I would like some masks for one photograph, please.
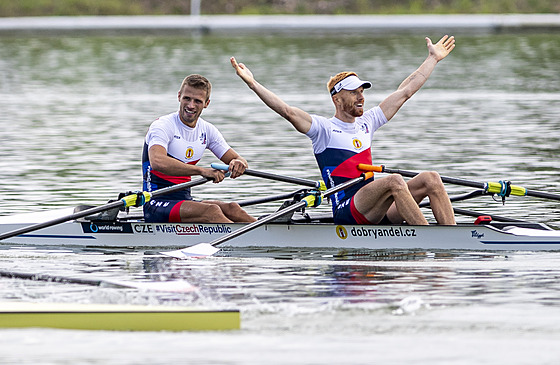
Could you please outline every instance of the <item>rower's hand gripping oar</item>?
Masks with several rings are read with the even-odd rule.
[[[326,190],[326,186],[322,180],[316,181],[294,177],[286,176],[248,169],[244,170],[244,174],[252,176],[258,177],[295,184],[306,186],[318,189],[322,191]],[[211,163],[211,167],[218,170],[228,171],[229,166],[225,164],[215,163]]]
[[[244,226],[209,243],[202,243],[182,249],[173,251],[161,252],[162,254],[180,259],[184,259],[188,257],[192,257],[211,256],[220,250],[214,246],[216,246],[257,228],[280,217],[298,210],[305,207],[317,206],[322,202],[322,198],[334,194],[358,183],[367,180],[373,176],[373,172],[367,172],[358,177],[333,187],[321,193],[316,191],[307,195],[300,201],[265,217]]]
[[[74,220],[113,209],[118,208],[125,208],[133,206],[139,207],[156,197],[203,184],[211,180],[210,178],[201,178],[199,179],[171,186],[151,192],[136,192],[127,195],[118,200],[100,206],[87,209],[65,216],[48,221],[24,227],[11,231],[0,234],[0,240],[2,240],[52,226],[69,221]]]
[[[442,182],[458,185],[482,189],[487,193],[491,194],[495,194],[502,197],[502,202],[504,202],[506,197],[511,195],[520,196],[529,196],[556,200],[560,201],[560,195],[551,193],[530,190],[520,186],[512,185],[510,181],[488,182],[484,183],[450,177],[441,176]],[[378,166],[363,164],[359,164],[358,169],[362,171],[367,171],[399,174],[408,177],[413,177],[419,174],[418,173],[409,171],[388,168],[383,165]]]

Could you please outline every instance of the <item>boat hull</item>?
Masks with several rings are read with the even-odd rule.
[[[509,224],[478,225],[470,224],[460,224],[456,226],[443,226],[439,225],[421,226],[396,225],[388,226],[340,225],[332,223],[299,223],[293,220],[289,223],[274,223],[266,224],[226,242],[219,247],[289,247],[359,249],[453,249],[476,250],[560,250],[560,231],[551,229],[543,225],[534,224],[526,226]],[[5,245],[108,247],[150,248],[180,248],[202,243],[208,243],[243,226],[242,224],[155,223],[148,223],[139,220],[109,222],[95,221],[67,222],[1,241]],[[1,217],[0,222],[0,232],[7,232],[36,223],[29,220]]]

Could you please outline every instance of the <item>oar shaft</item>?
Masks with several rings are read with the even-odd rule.
[[[467,210],[459,208],[453,208],[454,212],[457,214],[459,214],[474,217],[486,216],[490,216],[493,220],[501,222],[522,223],[527,222],[525,221],[496,215],[477,212],[475,211]]]
[[[533,190],[526,190],[526,195],[529,196],[547,199],[558,200],[560,201],[560,195],[551,193],[535,191]]]
[[[0,240],[2,240],[24,234],[37,230],[73,220],[79,219],[91,215],[116,208],[120,208],[127,205],[122,199],[100,206],[91,208],[45,222],[35,224],[0,234]],[[150,199],[177,191],[178,191],[208,182],[210,178],[202,178],[190,181],[154,191],[150,193],[146,193]]]
[[[487,190],[490,193],[500,193],[504,186],[504,182],[497,183],[493,182],[485,183],[451,177],[441,176],[442,182]],[[511,185],[511,195],[524,196],[524,195],[529,196],[560,201],[560,195],[552,193],[529,190],[519,186]],[[378,166],[360,164],[359,169],[363,171],[368,171],[400,174],[401,176],[412,177],[419,174],[416,172],[388,168],[382,165]]]
[[[288,193],[271,196],[261,198],[249,199],[236,202],[242,207],[246,206],[259,204],[266,203],[274,201],[288,199],[293,197],[297,194],[301,192],[301,190],[297,190],[299,191]]]
[[[316,181],[309,180],[295,177],[292,177],[275,174],[247,169],[245,170],[245,174],[252,176],[275,180],[305,186],[316,188],[320,188],[320,183]]]
[[[44,228],[56,225],[68,221],[77,219],[82,218],[86,216],[98,213],[109,210],[115,208],[119,208],[123,206],[123,202],[120,200],[114,202],[106,204],[102,206],[90,208],[76,213],[44,222],[31,225],[0,234],[0,240],[2,240],[20,235]]]
[[[80,278],[57,275],[53,275],[38,273],[31,273],[8,271],[0,270],[0,277],[4,277],[39,281],[43,281],[59,283],[65,283],[96,286],[107,286],[125,288],[133,288],[143,290],[153,290],[179,292],[185,292],[192,291],[193,286],[186,282],[182,282],[175,286],[158,285],[171,282],[140,282],[121,280],[110,280],[90,278]]]
[[[203,177],[195,180],[174,185],[151,192],[151,198],[153,198],[164,195],[179,191],[196,186],[201,185],[213,179],[207,178]]]
[[[487,194],[482,190],[476,190],[469,193],[464,194],[455,196],[451,196],[449,197],[451,202],[461,201],[481,196]],[[423,208],[424,207],[430,206],[430,200],[423,202],[419,203],[419,207]]]
[[[290,206],[280,210],[274,213],[242,227],[236,230],[209,243],[210,245],[215,246],[235,238],[245,233],[257,228],[282,216],[296,211],[297,210],[306,206],[308,202],[301,201]]]
[[[458,185],[466,186],[475,188],[484,189],[486,184],[457,178],[442,176],[441,177],[442,182],[447,183]],[[397,169],[392,169],[384,167],[382,172],[399,174],[408,177],[415,177],[419,173],[415,172]]]
[[[335,186],[325,191],[322,195],[324,196],[328,196],[334,194],[360,182],[363,181],[367,180],[374,176],[372,172],[367,172],[356,178],[349,180],[344,183]]]
[[[96,279],[74,278],[56,275],[39,274],[27,273],[8,271],[0,271],[0,277],[16,278],[21,279],[41,281],[46,281],[60,283],[68,283],[88,285],[99,286],[104,282],[102,280]]]
[[[308,205],[307,201],[303,200],[258,220],[242,227],[209,243],[212,246],[216,246],[239,236],[245,233],[257,228],[282,216],[296,211],[301,208],[305,207]],[[322,197],[331,195],[372,177],[373,173],[365,173],[358,177],[324,191],[321,195]]]
[[[272,180],[280,181],[300,185],[316,188],[320,188],[322,185],[320,181],[316,181],[300,178],[282,175],[259,171],[248,169],[246,169],[244,174],[252,176],[264,178]],[[218,170],[222,170],[226,171],[230,168],[228,165],[216,163],[212,163],[211,167]]]

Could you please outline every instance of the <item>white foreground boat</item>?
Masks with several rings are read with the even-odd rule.
[[[328,248],[351,249],[450,249],[473,250],[560,250],[560,230],[555,230],[543,224],[531,223],[518,223],[460,224],[456,226],[442,226],[438,225],[422,226],[397,225],[383,226],[339,225],[329,222],[328,218],[318,216],[313,218],[297,213],[287,222],[276,222],[268,223],[219,245],[221,247]],[[111,221],[81,219],[62,223],[0,241],[0,245],[48,246],[52,247],[71,246],[85,247],[158,248],[181,248],[203,243],[208,243],[241,228],[244,224],[151,223],[145,223],[140,216],[120,214],[119,218]],[[0,217],[0,234],[38,223],[72,214],[73,207],[52,211]]]

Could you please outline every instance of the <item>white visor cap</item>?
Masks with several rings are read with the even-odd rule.
[[[330,91],[331,95],[334,95],[339,92],[343,89],[348,90],[355,90],[362,86],[366,89],[372,86],[371,82],[367,81],[360,80],[357,76],[353,75],[347,77],[335,84],[333,88]]]

